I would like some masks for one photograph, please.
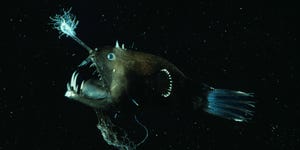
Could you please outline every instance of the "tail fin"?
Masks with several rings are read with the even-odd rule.
[[[240,122],[246,122],[252,119],[253,115],[254,115],[255,103],[253,100],[253,94],[243,92],[224,89],[212,89],[212,90],[208,92],[207,99],[207,103],[204,107],[204,111],[219,117]]]

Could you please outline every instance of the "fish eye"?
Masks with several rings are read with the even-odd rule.
[[[107,59],[111,60],[115,60],[116,57],[114,53],[110,53],[108,54],[107,55]]]

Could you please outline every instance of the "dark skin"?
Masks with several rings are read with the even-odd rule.
[[[88,58],[95,64],[97,72],[105,80],[100,83],[105,85],[108,97],[100,99],[93,99],[77,93],[73,89],[66,91],[69,92],[68,97],[96,109],[101,109],[105,110],[111,106],[116,106],[125,96],[140,100],[141,103],[145,103],[143,97],[151,98],[160,97],[164,99],[169,99],[177,95],[181,90],[186,88],[191,82],[175,65],[160,57],[145,53],[126,50],[118,47],[105,47],[97,51],[93,51]]]

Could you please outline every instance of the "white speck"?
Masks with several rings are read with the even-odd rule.
[[[132,101],[136,106],[140,106],[139,105],[133,98]]]
[[[241,119],[236,118],[232,120],[235,120],[233,121],[239,122],[243,122],[243,120]]]
[[[241,7],[238,9],[243,10],[243,8]]]

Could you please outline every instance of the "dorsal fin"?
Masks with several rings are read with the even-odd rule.
[[[115,48],[120,48],[118,41],[117,39],[115,46]]]

